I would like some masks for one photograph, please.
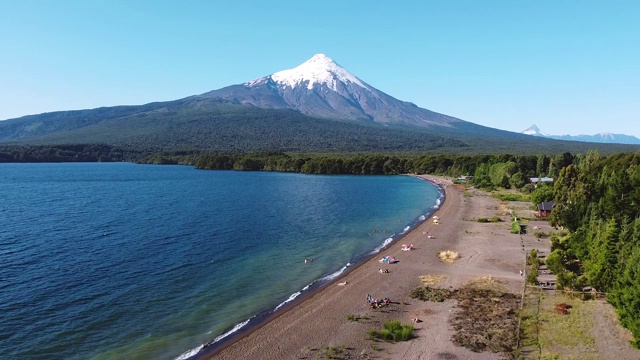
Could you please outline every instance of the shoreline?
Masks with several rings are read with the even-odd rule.
[[[430,217],[383,249],[341,276],[270,319],[266,322],[221,348],[199,354],[197,358],[218,359],[314,359],[323,358],[412,360],[433,359],[457,359],[496,360],[504,358],[505,353],[478,352],[456,345],[454,338],[455,333],[451,321],[464,314],[455,299],[441,302],[422,301],[410,298],[410,292],[415,288],[425,286],[447,289],[459,289],[472,282],[490,282],[501,291],[521,295],[525,286],[522,270],[526,263],[526,254],[533,248],[549,252],[550,243],[537,238],[532,234],[511,234],[511,210],[533,214],[529,203],[500,201],[481,190],[455,185],[449,180],[438,177],[420,176],[443,189],[444,200],[432,215],[437,214],[440,222],[432,224]],[[619,336],[626,333],[615,320],[615,312],[609,304],[604,303],[595,308],[607,310],[613,316],[611,324],[599,328],[606,333],[596,337],[596,353],[605,358],[614,351],[620,359],[636,359],[638,352]],[[385,323],[391,320],[413,325],[415,335],[411,340],[392,343],[370,338],[369,333],[373,330],[380,330]],[[389,295],[390,304],[373,310],[366,301],[370,293],[375,300]],[[451,264],[438,259],[438,253],[444,250],[459,252],[459,258]],[[398,257],[399,264],[381,264],[375,259],[386,255]],[[401,239],[416,246],[412,251],[402,251],[399,245]],[[476,220],[497,216],[501,221],[489,223]],[[546,222],[533,222],[538,226],[549,228]],[[594,349],[581,350],[580,354],[592,354]],[[389,268],[390,273],[378,273],[379,268]]]
[[[217,358],[230,348],[243,341],[264,328],[269,326],[283,317],[301,307],[316,297],[321,298],[324,292],[331,291],[332,287],[337,285],[341,280],[345,280],[353,273],[368,265],[377,264],[382,265],[375,259],[389,255],[393,247],[403,239],[412,236],[416,236],[420,229],[434,216],[440,212],[447,202],[448,193],[447,188],[450,182],[444,178],[424,175],[417,175],[405,174],[431,183],[439,189],[439,206],[429,213],[424,215],[425,219],[421,221],[417,221],[412,229],[396,237],[388,244],[377,252],[363,258],[354,265],[349,266],[345,271],[338,276],[301,295],[289,304],[285,304],[279,311],[269,314],[259,314],[248,320],[263,316],[256,325],[241,328],[235,332],[216,342],[207,343],[188,359],[204,359]],[[346,284],[343,288],[349,288],[349,280]],[[393,266],[398,264],[383,264],[387,266]]]

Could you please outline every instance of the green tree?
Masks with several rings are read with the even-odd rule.
[[[548,186],[541,186],[537,188],[531,193],[531,200],[534,205],[536,205],[542,202],[549,202],[553,200],[554,198],[554,191],[552,187]]]

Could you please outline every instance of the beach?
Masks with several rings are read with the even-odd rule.
[[[434,215],[439,219],[437,225],[431,217],[374,257],[359,265],[335,281],[281,312],[273,318],[229,344],[203,352],[200,358],[226,359],[294,359],[327,357],[323,353],[339,349],[354,357],[365,358],[420,359],[500,359],[500,353],[477,353],[455,345],[451,340],[453,332],[448,320],[455,311],[455,301],[425,302],[410,298],[410,291],[421,285],[420,275],[434,275],[442,280],[435,286],[454,289],[472,280],[488,276],[503,283],[513,293],[520,293],[525,282],[519,271],[524,267],[525,256],[521,237],[510,233],[510,216],[497,200],[485,194],[471,194],[447,179],[430,177],[423,178],[441,185],[445,193],[445,200]],[[372,342],[367,333],[370,329],[382,329],[382,324],[389,320],[400,320],[403,324],[414,324],[416,338],[410,341],[396,343]],[[391,304],[379,309],[371,309],[366,299],[369,294],[375,299],[390,298]],[[459,252],[460,258],[452,263],[443,262],[437,255],[446,249]],[[503,223],[476,223],[475,218],[501,216]],[[392,264],[378,262],[385,256],[395,257],[399,262]],[[413,244],[413,251],[402,251],[402,244]],[[388,269],[389,273],[380,273],[379,269]],[[348,319],[355,316],[361,319],[355,321]]]

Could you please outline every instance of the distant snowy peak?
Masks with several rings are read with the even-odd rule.
[[[631,144],[635,145],[640,144],[640,139],[631,135],[619,134],[615,134],[608,132],[604,132],[593,135],[552,135],[542,132],[535,124],[522,132],[523,134],[550,138],[560,140],[577,141],[599,143],[608,143]]]
[[[294,88],[306,84],[307,89],[311,90],[316,84],[325,85],[333,91],[338,91],[337,83],[340,82],[347,84],[352,83],[364,88],[368,89],[367,85],[345,69],[340,66],[327,56],[323,54],[317,54],[308,60],[295,68],[277,72],[269,76],[261,78],[245,83],[246,86],[252,86],[260,84],[267,83],[270,78],[278,85]]]
[[[615,134],[608,132],[603,132],[598,134],[594,135],[597,136],[598,136],[604,139],[611,139],[615,138]]]
[[[548,134],[541,132],[537,125],[534,124],[527,129],[521,132],[524,133],[522,134],[537,136],[549,136]]]

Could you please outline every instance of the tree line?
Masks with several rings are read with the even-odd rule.
[[[309,174],[393,175],[406,173],[439,175],[457,177],[464,175],[473,175],[473,185],[485,188],[499,187],[510,188],[520,188],[527,183],[529,177],[556,176],[562,168],[573,162],[574,156],[568,152],[560,155],[522,155],[500,154],[478,155],[434,154],[416,154],[412,153],[391,155],[379,153],[319,153],[309,154],[274,152],[260,152],[229,154],[225,153],[213,153],[203,150],[185,150],[153,151],[102,144],[69,144],[65,145],[0,145],[0,162],[114,162],[125,161],[146,164],[177,164],[192,165],[199,169],[218,170],[294,172]]]
[[[258,152],[243,154],[213,154],[196,156],[193,164],[197,169],[220,170],[296,172],[310,174],[392,175],[408,173],[419,174],[431,174],[458,177],[464,175],[472,175],[474,184],[485,188],[494,187],[520,188],[528,182],[528,177],[548,176],[553,177],[557,175],[559,170],[573,161],[574,157],[570,152],[559,155],[465,155],[443,154],[422,155],[354,154],[350,153],[334,154],[289,154],[277,152]]]
[[[558,276],[558,286],[579,289],[585,286],[590,286],[601,292],[608,292],[608,301],[615,307],[622,324],[631,331],[635,338],[634,345],[640,348],[640,153],[621,154],[602,157],[596,151],[576,158],[573,163],[561,169],[553,187],[553,199],[561,204],[552,211],[550,221],[552,225],[561,226],[570,231],[566,237],[552,239],[552,251],[547,258],[546,262],[549,268]]]
[[[71,144],[67,145],[31,145],[27,146],[19,145],[0,145],[0,163],[29,163],[52,162],[108,162],[129,161],[132,157],[133,153],[131,151],[100,144]]]

